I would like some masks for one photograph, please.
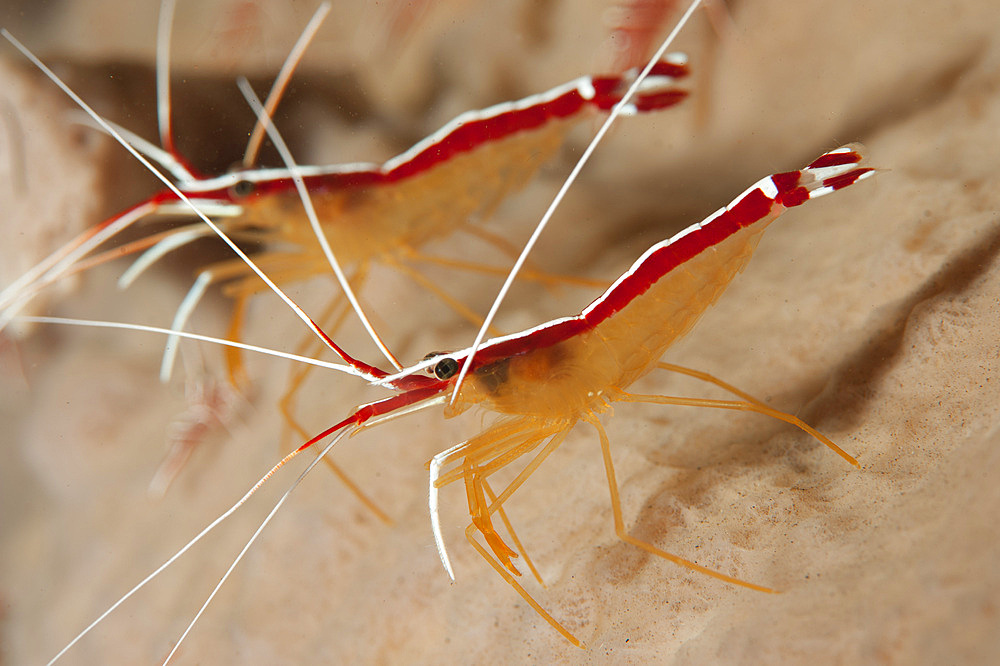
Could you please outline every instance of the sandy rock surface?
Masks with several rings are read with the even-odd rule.
[[[334,457],[396,522],[384,526],[329,473],[317,469],[290,498],[187,639],[175,663],[995,663],[1000,655],[997,627],[1000,436],[1000,150],[1000,13],[994,1],[802,3],[756,0],[735,4],[733,36],[721,43],[702,19],[688,28],[678,46],[691,54],[693,96],[684,108],[620,124],[538,248],[537,263],[566,274],[613,279],[650,245],[723,205],[764,174],[796,168],[841,143],[861,141],[882,173],[873,180],[790,213],[773,225],[743,276],[665,360],[709,371],[817,427],[862,462],[857,471],[807,436],[769,418],[710,410],[621,405],[607,418],[629,531],[671,552],[783,593],[771,596],[726,585],[656,559],[616,540],[596,435],[580,426],[506,506],[548,587],[524,581],[540,603],[590,647],[572,648],[518,597],[464,541],[465,497],[457,486],[445,490],[443,518],[459,581],[451,586],[436,556],[426,512],[426,460],[481,428],[485,416],[415,415],[343,442]],[[251,389],[207,435],[163,499],[146,491],[167,449],[169,425],[191,413],[193,386],[226,388],[220,354],[210,347],[186,349],[183,372],[168,386],[158,383],[159,337],[43,326],[0,341],[0,402],[4,463],[0,468],[0,658],[10,663],[44,662],[117,598],[239,498],[282,455],[281,399],[289,370],[284,362],[250,359]],[[396,33],[390,11],[338,6],[306,60],[283,122],[304,163],[386,159],[460,112],[545,89],[594,68],[606,32],[603,2],[505,3],[498,9],[452,0]],[[3,129],[2,272],[5,282],[82,228],[136,202],[156,187],[119,150],[74,123],[70,105],[6,45],[0,64]],[[240,158],[249,116],[232,83],[242,73],[265,85],[314,7],[220,1],[179,7],[174,39],[178,145],[207,169],[221,170]],[[12,5],[2,19],[19,38],[47,59],[102,113],[152,139],[155,10],[121,15],[114,3],[72,2],[47,11]],[[301,462],[66,654],[64,663],[152,663],[162,660],[240,548],[305,463]],[[206,246],[164,263],[125,293],[114,285],[125,263],[97,268],[37,305],[46,313],[168,325],[197,265],[220,252]],[[364,290],[393,347],[405,361],[469,343],[472,328],[404,277],[380,268]],[[300,418],[315,432],[380,394],[341,376],[314,373],[300,399]],[[488,224],[517,244],[527,235],[584,143],[582,132],[558,161]],[[595,294],[568,288],[549,294],[530,284],[514,293],[499,325],[510,331],[578,310]],[[274,298],[262,295],[252,306],[245,339],[289,349],[302,331]],[[429,273],[475,310],[486,311],[497,286],[490,280]],[[724,397],[693,381],[653,375],[634,387],[640,392]],[[223,334],[229,303],[219,295],[201,306],[191,328]],[[296,291],[308,308],[321,310],[332,288],[322,282]],[[337,341],[378,361],[360,332],[347,325]],[[436,253],[463,256],[470,240],[457,235],[432,246]]]

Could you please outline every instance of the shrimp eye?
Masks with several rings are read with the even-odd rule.
[[[456,369],[451,367],[455,363],[453,359],[448,358],[444,358],[439,363],[434,366],[425,368],[426,373],[435,375],[440,379],[446,379],[451,377],[455,373]],[[437,357],[443,357],[449,352],[443,351],[433,351],[426,354],[421,361],[427,361]]]
[[[254,183],[246,180],[241,180],[232,185],[232,191],[235,196],[240,197],[246,197],[253,193],[256,187]]]
[[[456,374],[459,369],[459,364],[455,359],[448,357],[444,358],[434,366],[434,373],[437,378],[443,380],[449,379]]]

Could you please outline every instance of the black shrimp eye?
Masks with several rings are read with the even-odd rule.
[[[449,379],[457,373],[459,369],[459,364],[454,358],[447,357],[438,362],[434,367],[434,373],[437,378],[443,380]]]
[[[254,183],[246,180],[239,180],[232,187],[233,194],[238,197],[246,197],[253,193],[256,187]]]

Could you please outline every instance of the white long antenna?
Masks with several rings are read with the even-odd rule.
[[[246,493],[231,507],[213,521],[162,564],[122,596],[82,631],[56,655],[48,662],[48,666],[53,664],[109,615],[127,600],[171,565],[205,536],[247,502],[250,497],[282,467],[301,452],[301,448],[290,453],[274,466]],[[351,430],[341,431],[299,477],[282,498],[278,507],[285,498],[298,484],[307,472],[313,468],[339,440]],[[277,510],[275,506],[268,518]]]
[[[345,429],[335,436],[329,444],[323,449],[285,492],[274,506],[234,560],[175,644],[163,663],[164,666],[170,661],[201,616],[240,561],[290,495],[306,476],[329,452],[345,435],[353,431]],[[298,450],[289,455],[294,455]]]
[[[282,158],[292,178],[313,232],[350,303],[372,340],[390,363],[398,370],[403,369],[401,365],[382,340],[365,314],[338,261],[321,226],[310,196],[304,182],[302,172],[280,134],[275,127],[246,78],[242,77],[238,80],[239,88],[258,117]]]
[[[462,383],[483,340],[501,305],[528,256],[569,189],[575,181],[598,145],[630,101],[656,63],[661,59],[702,0],[694,0],[673,29],[618,103],[614,107],[572,170],[538,224],[508,275],[481,327],[466,359],[462,366],[452,394],[451,403],[456,399]]]
[[[205,335],[153,326],[120,322],[47,316],[21,316],[17,320],[34,323],[98,328],[131,330],[141,332],[148,332],[184,338],[248,351],[337,371],[371,381],[370,377],[353,366],[334,362],[330,362],[259,346]]]
[[[175,153],[172,130],[170,87],[170,56],[172,27],[176,0],[162,0],[157,31],[156,72],[157,118],[161,147],[172,155]]]

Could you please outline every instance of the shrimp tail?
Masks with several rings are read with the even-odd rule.
[[[656,63],[640,84],[638,89],[621,111],[625,115],[633,115],[667,108],[678,103],[687,97],[688,91],[674,87],[677,81],[688,75],[687,56],[681,53],[672,53]],[[639,75],[641,69],[633,68],[619,76],[593,77],[591,81],[594,89],[594,96],[591,102],[598,108],[606,111],[611,109],[620,102]]]
[[[773,200],[787,208],[799,205],[810,199],[814,199],[847,187],[876,173],[875,168],[858,166],[865,158],[865,147],[858,143],[846,145],[824,154],[801,170],[776,174],[770,179],[778,191]]]

